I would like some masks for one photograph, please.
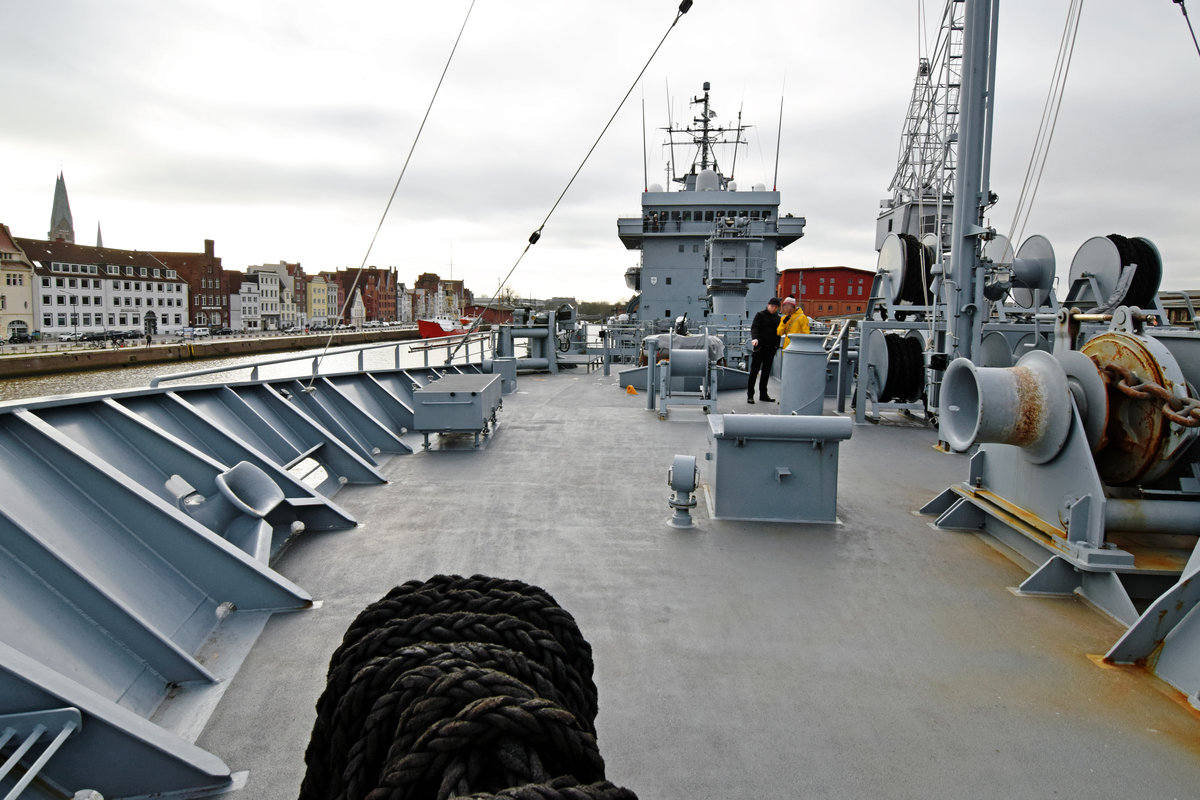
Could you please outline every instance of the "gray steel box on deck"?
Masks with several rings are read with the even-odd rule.
[[[708,455],[712,462],[710,475],[715,519],[798,522],[832,522],[836,521],[838,442],[850,438],[853,426],[850,419],[839,417],[755,415],[724,414],[708,416],[712,449]]]
[[[417,432],[477,432],[485,429],[488,418],[493,418],[501,402],[501,375],[447,375],[413,392],[413,430]]]

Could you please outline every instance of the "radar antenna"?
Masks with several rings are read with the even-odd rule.
[[[688,173],[682,177],[677,175],[672,178],[676,183],[687,184],[694,180],[698,171],[709,169],[721,174],[714,150],[715,145],[734,145],[734,163],[736,163],[736,147],[747,144],[742,134],[751,126],[742,124],[740,111],[737,126],[728,127],[712,124],[717,114],[711,107],[709,92],[711,83],[704,82],[702,95],[692,99],[690,104],[700,106],[700,113],[692,119],[692,124],[685,128],[676,128],[672,123],[665,129],[668,133],[667,146],[671,148],[671,161],[674,162],[674,146],[690,144],[696,147],[696,156]],[[731,175],[720,177],[722,189],[732,179]]]

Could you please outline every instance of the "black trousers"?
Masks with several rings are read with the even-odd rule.
[[[767,386],[777,349],[768,349],[764,347],[754,349],[752,356],[747,391],[748,396],[753,396],[755,381],[758,377],[759,387],[759,397],[767,396]]]

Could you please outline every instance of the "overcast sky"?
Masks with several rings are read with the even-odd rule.
[[[94,244],[97,222],[109,247],[197,252],[211,238],[226,268],[298,260],[308,272],[361,264],[470,1],[124,0],[0,0],[6,35],[0,54],[0,92],[5,110],[0,145],[0,219],[18,236],[42,238],[49,228],[55,176],[64,171],[79,243]],[[919,53],[918,0],[695,0],[509,284],[520,294],[614,301],[630,296],[622,274],[639,259],[616,239],[616,218],[638,215],[643,179],[643,96],[651,182],[664,182],[663,128],[670,107],[676,122],[691,117],[688,101],[709,80],[718,122],[752,124],[734,176],[742,187],[772,182],[781,94],[784,100],[778,184],[784,211],[808,218],[807,235],[781,253],[780,267],[842,264],[874,268],[874,219],[892,176]],[[477,0],[457,53],[368,264],[395,267],[407,283],[426,270],[462,279],[479,295],[495,291],[674,17],[678,0]],[[1090,236],[1112,233],[1150,237],[1164,254],[1164,288],[1200,288],[1200,153],[1200,61],[1177,5],[1169,0],[1086,0],[1067,91],[1038,200],[1025,234],[1044,233],[1054,244],[1062,280],[1077,247]],[[989,221],[1007,231],[1053,70],[1068,0],[1003,0],[1001,14],[992,184],[1001,199]],[[928,17],[940,18],[942,0],[928,0]]]

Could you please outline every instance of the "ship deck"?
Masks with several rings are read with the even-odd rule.
[[[701,497],[692,530],[670,528],[666,474],[675,453],[695,455],[705,484],[708,426],[700,410],[673,408],[666,422],[645,409],[645,397],[622,393],[614,376],[570,370],[556,376],[521,376],[516,394],[506,395],[497,430],[480,451],[450,439],[440,448],[393,458],[383,466],[388,486],[347,486],[336,500],[361,521],[356,530],[300,536],[274,567],[320,601],[315,609],[273,616],[196,742],[245,775],[245,788],[229,797],[296,798],[304,771],[303,758],[330,656],[355,614],[396,584],[441,573],[485,573],[544,586],[575,618],[593,649],[600,700],[598,739],[609,779],[648,800],[686,798],[1190,797],[1200,783],[1200,717],[1177,692],[1140,669],[1102,667],[1095,659],[1119,637],[1121,627],[1078,600],[1020,598],[1010,591],[1027,573],[982,535],[935,530],[915,509],[966,473],[965,458],[937,452],[933,430],[898,417],[886,424],[857,426],[840,449],[838,525],[713,521]],[[735,392],[722,395],[720,412],[767,413],[778,406],[749,405]]]

